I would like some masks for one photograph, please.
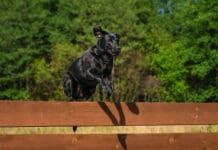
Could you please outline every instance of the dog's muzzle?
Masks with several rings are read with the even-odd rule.
[[[121,52],[121,48],[119,47],[114,50],[113,51],[113,56],[118,56]]]

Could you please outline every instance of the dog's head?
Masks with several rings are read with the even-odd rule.
[[[120,49],[119,42],[120,38],[118,34],[117,33],[107,32],[103,30],[102,29],[100,26],[95,26],[93,29],[94,34],[97,38],[98,39],[97,43],[97,47],[98,47],[103,50],[107,53],[113,56],[118,56],[121,51],[121,47]]]

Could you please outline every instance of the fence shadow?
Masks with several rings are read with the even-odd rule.
[[[101,102],[98,103],[99,105],[104,111],[110,119],[112,121],[113,125],[124,125],[122,126],[126,125],[126,122],[124,113],[120,102],[117,102],[113,104],[115,105],[117,112],[118,110],[119,118],[116,118],[115,116],[106,104],[107,103]],[[123,149],[127,150],[126,140],[127,136],[127,134],[118,134],[118,139],[123,148]],[[134,103],[126,103],[126,106],[127,104],[129,110],[133,113],[137,115],[138,113],[139,115],[139,110],[136,104]]]

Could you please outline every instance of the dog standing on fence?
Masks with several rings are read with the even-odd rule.
[[[112,76],[113,58],[119,54],[121,50],[119,43],[120,38],[118,34],[104,31],[100,26],[95,26],[93,29],[94,34],[97,38],[97,44],[85,51],[85,53],[78,59],[72,63],[64,75],[63,85],[65,94],[72,100],[82,99],[86,98],[87,100],[95,91],[97,84],[99,84],[100,92],[105,91],[109,97],[113,92]]]

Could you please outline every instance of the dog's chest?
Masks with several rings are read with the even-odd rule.
[[[108,57],[104,55],[99,59],[98,60],[96,66],[98,68],[99,72],[105,72],[103,71],[108,70],[112,69],[112,66],[113,60],[108,58]]]

